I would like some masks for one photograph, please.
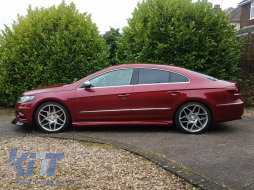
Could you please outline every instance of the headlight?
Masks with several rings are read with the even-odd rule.
[[[33,100],[35,97],[36,96],[20,96],[17,101],[17,103],[23,103]]]

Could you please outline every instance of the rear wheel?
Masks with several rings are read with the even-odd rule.
[[[187,133],[195,134],[204,132],[209,126],[211,121],[211,114],[209,110],[204,104],[197,102],[188,102],[179,107],[176,112],[175,117],[175,122],[178,128],[184,132]]]
[[[67,109],[61,104],[57,102],[44,102],[37,110],[35,116],[36,123],[39,128],[46,132],[52,133],[59,132],[63,131],[64,130],[69,126],[70,122],[70,115]]]

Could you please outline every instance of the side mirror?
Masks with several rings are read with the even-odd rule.
[[[91,85],[90,81],[85,81],[83,84],[85,88],[86,89],[91,87]]]

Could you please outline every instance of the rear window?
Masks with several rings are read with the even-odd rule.
[[[189,79],[186,77],[182,75],[175,73],[171,72],[170,76],[171,74],[171,82],[174,83],[189,82]]]
[[[195,71],[189,70],[187,71],[189,71],[203,77],[214,81],[217,81],[218,79],[211,76],[200,73]]]

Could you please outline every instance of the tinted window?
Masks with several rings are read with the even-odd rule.
[[[170,72],[161,70],[155,69],[140,69],[139,74],[138,84],[145,84],[162,83],[168,83],[169,81],[169,73]]]
[[[96,77],[90,80],[92,87],[98,87],[115,86],[130,85],[131,80],[133,71],[133,69],[121,69],[123,70],[118,70],[109,72]]]
[[[171,72],[171,81],[172,83],[177,82],[189,82],[189,79],[186,77],[182,75],[175,73]]]

